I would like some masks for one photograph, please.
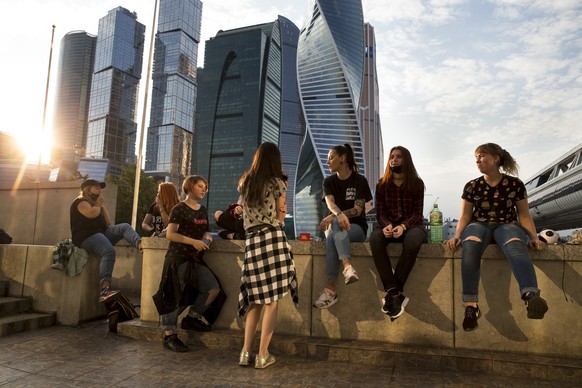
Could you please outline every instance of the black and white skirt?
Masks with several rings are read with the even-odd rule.
[[[251,304],[269,304],[282,298],[290,291],[294,304],[298,307],[298,285],[295,267],[291,251],[282,227],[277,227],[270,225],[263,226],[246,232],[245,256],[241,274],[241,281],[238,308],[239,317],[244,318]]]

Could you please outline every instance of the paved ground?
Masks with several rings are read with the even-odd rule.
[[[0,387],[218,387],[249,387],[264,386],[287,387],[509,387],[565,387],[564,383],[466,373],[456,373],[419,369],[401,369],[325,361],[316,361],[286,356],[279,357],[274,365],[264,370],[238,367],[238,351],[195,347],[188,353],[177,354],[164,350],[160,343],[135,340],[107,332],[107,323],[100,321],[87,324],[80,328],[57,326],[0,338]]]

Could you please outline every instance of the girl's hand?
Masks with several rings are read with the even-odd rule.
[[[390,238],[393,237],[393,228],[392,224],[390,224],[383,228],[383,233],[386,238]]]
[[[529,240],[528,244],[532,249],[540,251],[543,249],[544,245],[544,244],[536,235],[536,238],[534,239],[530,239],[530,242]]]
[[[347,216],[342,212],[337,216],[338,222],[340,229],[343,229],[349,232],[350,228],[350,222]]]
[[[194,239],[192,243],[192,245],[196,250],[200,251],[204,251],[209,249],[209,247],[206,243],[201,240]]]
[[[453,251],[457,248],[456,247],[460,245],[460,238],[456,237],[454,237],[452,238],[444,241],[443,244]]]
[[[394,238],[398,238],[402,236],[405,231],[404,227],[402,225],[398,225],[392,229],[392,234]]]
[[[325,231],[326,230],[328,229],[329,225],[333,222],[334,216],[330,214],[321,221],[320,226],[321,230]]]

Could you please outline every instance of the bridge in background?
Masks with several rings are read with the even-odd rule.
[[[582,143],[581,143],[546,167],[525,183],[528,195],[530,213],[538,230],[545,229],[561,230],[578,228],[582,227]]]

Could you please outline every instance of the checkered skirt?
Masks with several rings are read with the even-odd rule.
[[[246,236],[245,256],[241,274],[241,281],[238,308],[239,317],[244,318],[251,304],[269,304],[284,297],[290,291],[294,304],[298,306],[298,285],[295,266],[286,236],[282,228],[269,225],[251,231],[247,231]]]

